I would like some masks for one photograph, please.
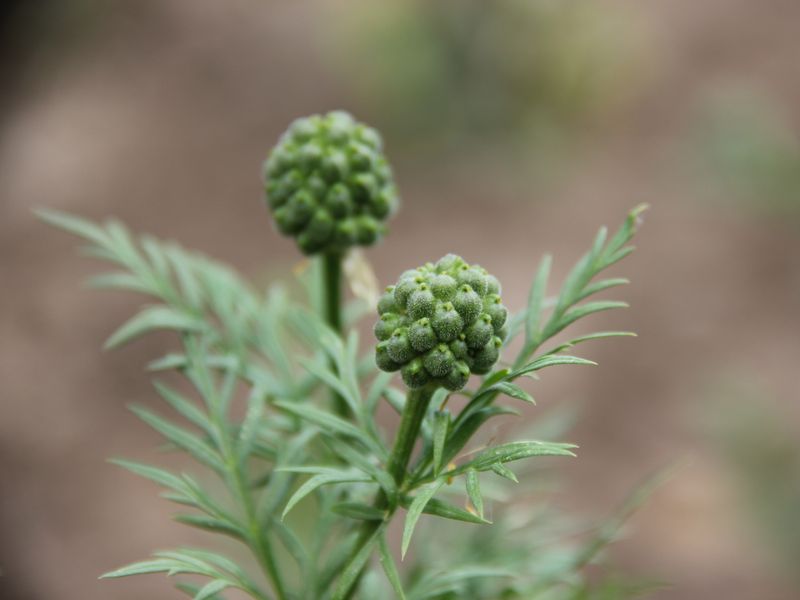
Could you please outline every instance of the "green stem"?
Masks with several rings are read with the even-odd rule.
[[[237,453],[235,444],[231,438],[226,416],[220,409],[218,401],[211,414],[221,442],[221,449],[226,465],[228,484],[236,499],[241,505],[246,518],[247,536],[246,543],[250,548],[267,578],[272,585],[278,600],[286,600],[288,596],[281,572],[275,560],[273,551],[265,530],[261,524],[254,506],[252,495],[247,483],[247,480]],[[268,598],[259,592],[259,598]]]
[[[405,481],[407,467],[417,438],[430,401],[437,387],[430,386],[409,392],[391,454],[387,463],[387,470],[392,476],[399,490]]]
[[[322,256],[322,283],[324,298],[324,317],[329,326],[338,333],[342,333],[342,311],[341,307],[342,287],[342,255],[339,253],[327,253]]]
[[[337,334],[341,335],[343,327],[342,310],[342,254],[333,252],[321,255],[321,270],[323,302],[322,310],[325,321]],[[335,411],[339,416],[349,416],[350,411],[345,401],[338,393],[332,392],[331,400]],[[335,370],[335,365],[331,365]]]
[[[261,525],[256,513],[251,494],[248,489],[241,468],[237,465],[229,465],[233,470],[237,491],[244,509],[247,521],[249,544],[259,564],[269,579],[279,600],[286,600],[287,594],[280,570],[275,560],[270,543],[266,537],[266,533]]]
[[[428,386],[417,390],[413,390],[408,393],[406,402],[391,454],[387,462],[386,469],[394,479],[399,495],[402,491],[402,487],[406,481],[408,465],[425,416],[432,397],[437,388],[433,386]],[[349,557],[344,572],[348,571],[348,567],[357,557],[361,549],[374,538],[376,531],[390,521],[397,508],[398,498],[389,498],[384,490],[380,489],[373,506],[387,512],[384,521],[364,521],[358,540]],[[352,597],[357,587],[358,576],[348,590],[341,597],[347,600]]]

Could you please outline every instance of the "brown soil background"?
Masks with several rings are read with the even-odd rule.
[[[59,59],[40,53],[9,77],[0,118],[0,383],[0,597],[10,600],[178,598],[160,577],[98,583],[97,574],[177,542],[201,539],[168,520],[172,508],[149,485],[103,462],[108,455],[150,459],[157,439],[124,408],[131,402],[158,405],[142,365],[172,344],[169,336],[144,340],[111,354],[99,351],[105,336],[140,304],[139,298],[85,291],[77,283],[99,268],[74,254],[75,241],[34,221],[30,209],[44,205],[93,217],[118,216],[136,230],[176,239],[257,276],[284,271],[299,259],[292,246],[272,231],[260,199],[259,166],[268,147],[293,117],[338,106],[359,112],[346,83],[322,59],[318,40],[330,3],[173,1],[112,4],[89,41]],[[594,320],[599,328],[633,328],[641,337],[597,344],[583,352],[601,367],[549,372],[535,388],[541,411],[560,402],[582,401],[585,410],[570,439],[581,445],[580,458],[564,467],[571,493],[563,502],[593,518],[607,514],[644,475],[679,457],[690,462],[632,521],[627,538],[614,549],[618,561],[633,572],[672,582],[672,587],[653,595],[659,599],[789,599],[798,597],[744,514],[708,428],[708,407],[721,380],[746,381],[764,393],[753,400],[797,423],[800,244],[797,219],[771,219],[732,205],[690,180],[676,155],[699,97],[728,81],[745,82],[780,98],[795,129],[800,125],[800,4],[791,0],[677,0],[647,4],[618,0],[614,10],[629,11],[650,48],[648,82],[628,109],[597,128],[563,181],[546,189],[529,182],[501,186],[503,175],[454,153],[424,168],[407,156],[396,160],[396,173],[405,203],[387,241],[367,254],[385,284],[402,270],[452,250],[481,263],[506,282],[507,305],[521,307],[537,259],[545,250],[555,253],[557,281],[602,224],[616,225],[629,207],[646,200],[651,206],[634,255],[616,270],[634,282],[620,294],[633,308]],[[726,418],[723,397],[710,419]]]

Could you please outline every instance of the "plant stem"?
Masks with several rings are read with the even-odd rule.
[[[394,443],[386,468],[395,481],[399,497],[406,479],[408,465],[423,421],[432,397],[437,388],[433,386],[428,386],[417,390],[411,390],[408,395]],[[362,548],[374,538],[377,530],[386,525],[391,519],[397,508],[398,497],[390,498],[382,488],[378,493],[374,505],[377,508],[388,511],[383,521],[365,521],[361,528],[359,538],[348,559],[344,572],[348,571],[348,566],[355,560]],[[360,574],[353,582],[351,586],[342,597],[347,600],[353,597]]]
[[[407,467],[423,420],[426,414],[428,406],[436,388],[431,386],[409,392],[396,436],[393,448],[387,464],[387,470],[392,476],[398,488],[402,486],[405,480]]]
[[[230,465],[234,472],[235,483],[247,520],[249,544],[260,565],[272,584],[277,597],[281,600],[285,600],[287,595],[280,571],[273,556],[271,545],[266,537],[266,533],[257,516],[250,492],[247,487],[241,468],[237,465]]]
[[[332,252],[321,255],[321,271],[323,303],[323,316],[327,324],[338,334],[342,335],[342,254]],[[336,413],[341,416],[349,416],[350,411],[345,401],[338,393],[332,392],[331,400]],[[336,367],[332,364],[332,368]]]
[[[256,512],[251,492],[247,483],[247,478],[237,454],[235,443],[232,438],[225,414],[218,399],[215,398],[214,406],[210,413],[221,442],[221,451],[226,464],[227,475],[226,480],[232,493],[241,506],[246,520],[247,534],[246,544],[250,548],[271,585],[278,599],[284,600],[288,598],[281,572],[275,560],[271,544]],[[259,592],[259,598],[268,598]]]
[[[324,317],[329,326],[339,334],[342,330],[341,298],[342,294],[342,255],[339,253],[327,253],[322,255],[322,283],[324,298]]]

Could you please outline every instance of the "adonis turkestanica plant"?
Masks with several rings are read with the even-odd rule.
[[[379,242],[399,201],[379,134],[342,111],[295,120],[264,163],[265,198],[277,231],[291,237],[313,265],[303,275],[307,298],[291,297],[279,283],[262,292],[221,263],[148,236],[136,237],[114,220],[99,225],[58,211],[39,211],[41,219],[84,239],[91,255],[116,267],[91,279],[94,286],[142,293],[153,301],[111,335],[106,345],[116,347],[154,330],[176,331],[180,348],[150,364],[151,371],[174,371],[187,380],[191,394],[157,380],[154,388],[174,413],[169,418],[136,406],[134,413],[197,463],[191,474],[121,459],[113,462],[165,488],[165,497],[181,507],[178,522],[241,542],[242,554],[225,555],[220,549],[177,548],[105,574],[106,578],[158,572],[177,577],[176,587],[196,600],[219,600],[231,592],[260,600],[379,599],[560,599],[628,597],[639,589],[612,576],[585,578],[584,567],[595,560],[635,501],[585,540],[576,543],[555,505],[514,501],[507,488],[515,485],[520,499],[532,495],[509,466],[530,458],[540,483],[542,456],[574,457],[575,445],[538,439],[486,443],[482,433],[493,418],[516,413],[514,403],[534,401],[521,382],[552,366],[595,364],[566,352],[587,341],[633,334],[617,331],[592,333],[554,343],[550,340],[581,318],[626,304],[594,296],[628,282],[602,273],[629,254],[641,207],[633,210],[612,237],[603,228],[554,296],[547,295],[551,258],[543,257],[533,275],[527,304],[510,313],[501,296],[501,283],[483,268],[452,253],[405,272],[365,312],[373,315],[375,340],[362,352],[351,311],[343,301],[343,262],[350,249]],[[383,402],[400,415],[397,427],[384,428],[375,415]],[[481,248],[454,248],[473,261]],[[428,524],[412,538],[423,513]]]

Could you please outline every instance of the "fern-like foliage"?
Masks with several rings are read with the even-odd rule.
[[[147,236],[136,238],[114,220],[101,225],[51,210],[38,213],[42,219],[87,241],[87,254],[114,265],[115,270],[92,278],[94,286],[143,293],[153,301],[112,335],[106,344],[113,348],[157,329],[178,332],[181,349],[152,363],[151,369],[177,371],[190,383],[191,395],[158,381],[155,389],[174,413],[171,419],[141,408],[133,409],[140,418],[223,483],[224,493],[215,493],[196,476],[129,461],[114,462],[164,488],[166,498],[186,509],[175,518],[184,524],[235,539],[250,551],[261,572],[249,573],[235,560],[213,551],[183,548],[155,554],[152,558],[106,574],[108,578],[147,573],[204,576],[202,586],[180,580],[176,586],[195,600],[222,599],[226,589],[237,589],[257,600],[385,598],[370,562],[374,555],[395,597],[419,600],[461,598],[583,598],[589,595],[553,596],[541,577],[530,577],[532,551],[523,546],[485,546],[518,557],[510,561],[462,559],[421,575],[416,567],[402,575],[386,533],[389,523],[404,509],[401,555],[408,553],[423,514],[480,526],[486,525],[502,500],[496,481],[519,480],[509,465],[540,456],[573,456],[574,445],[533,439],[468,448],[476,433],[493,417],[517,412],[499,399],[531,403],[533,398],[520,381],[555,365],[590,365],[594,362],[564,352],[589,340],[630,334],[626,332],[602,332],[581,336],[541,351],[545,344],[574,322],[601,311],[626,306],[622,302],[592,299],[596,294],[627,282],[599,276],[630,252],[639,209],[635,209],[610,240],[602,229],[588,252],[572,269],[555,300],[545,299],[551,259],[545,256],[534,278],[527,307],[513,318],[509,339],[524,333],[522,348],[510,365],[487,374],[476,389],[462,391],[469,399],[455,415],[447,407],[447,392],[437,391],[421,425],[422,450],[400,486],[387,467],[391,451],[388,436],[378,427],[377,410],[383,401],[401,414],[410,400],[361,353],[355,331],[342,338],[316,314],[277,285],[261,294],[225,265]],[[596,549],[573,563],[553,581],[569,579],[596,555]],[[332,391],[347,404],[346,417],[321,402]],[[499,587],[489,582],[519,578],[519,585]]]

